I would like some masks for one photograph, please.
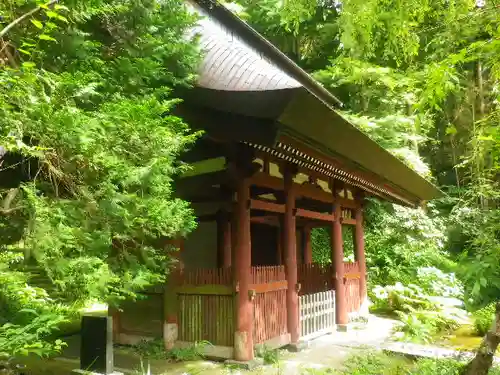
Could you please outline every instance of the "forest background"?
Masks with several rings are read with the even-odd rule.
[[[0,144],[14,159],[3,158],[2,171],[9,173],[8,165],[17,167],[11,186],[2,179],[0,221],[0,355],[44,353],[60,349],[61,340],[53,340],[52,331],[66,321],[83,302],[99,300],[116,306],[152,283],[162,282],[168,261],[158,241],[178,233],[186,234],[196,226],[188,204],[172,197],[172,179],[186,167],[175,160],[197,139],[180,118],[168,114],[177,101],[172,95],[174,87],[192,84],[199,55],[194,41],[182,37],[196,21],[179,0],[53,1],[10,0],[0,3],[1,68],[0,73]],[[429,297],[446,296],[460,299],[468,311],[477,311],[500,299],[500,30],[499,2],[463,0],[243,0],[224,4],[249,23],[344,102],[343,114],[381,145],[440,187],[446,195],[416,210],[370,200],[366,208],[366,247],[371,297],[377,309],[395,311],[402,320],[409,319],[409,313],[431,303]],[[319,262],[330,261],[328,231],[314,231],[314,259]],[[407,324],[422,327],[416,336],[429,340],[428,314]],[[346,257],[352,257],[352,250],[346,245]],[[493,310],[486,314],[491,323]]]

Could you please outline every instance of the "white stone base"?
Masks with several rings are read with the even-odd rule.
[[[174,323],[164,323],[163,328],[163,336],[165,347],[168,350],[173,349],[174,345],[178,338],[178,324]]]
[[[109,374],[98,373],[96,372],[79,369],[71,370],[73,371],[71,372],[75,374],[86,375],[124,375],[123,373],[115,371]]]

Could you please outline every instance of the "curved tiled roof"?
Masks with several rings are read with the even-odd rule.
[[[198,8],[197,10],[203,17],[193,31],[199,35],[199,42],[205,56],[199,68],[198,86],[217,90],[238,91],[263,91],[295,88],[302,87],[301,84],[273,65],[245,43],[236,35],[230,32]]]
[[[330,167],[339,162],[342,168],[360,173],[364,176],[362,185],[368,191],[373,191],[373,184],[385,198],[392,197],[405,204],[415,205],[424,200],[429,200],[442,194],[439,190],[367,136],[335,111],[340,102],[327,90],[268,41],[248,25],[215,0],[186,0],[192,2],[193,10],[204,17],[193,31],[198,34],[201,47],[205,54],[199,68],[198,86],[191,91],[190,98],[192,104],[227,114],[245,116],[250,120],[267,119],[277,128],[272,132],[273,148],[283,139],[293,139],[322,157],[326,156]],[[234,134],[243,130],[241,119],[233,119],[230,126]],[[248,137],[241,134],[238,141],[253,142]],[[250,127],[253,132],[263,132],[262,128]],[[409,197],[402,200],[396,196]]]

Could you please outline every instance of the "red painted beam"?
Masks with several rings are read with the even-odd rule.
[[[326,203],[334,203],[334,201],[338,202],[343,207],[353,209],[359,206],[359,203],[355,201],[340,197],[335,197],[331,194],[318,187],[310,185],[293,183],[293,187],[297,198],[302,197]],[[277,177],[266,174],[262,172],[256,172],[251,178],[251,184],[257,186],[272,189],[278,191],[282,191],[284,188],[284,181]]]
[[[250,202],[250,208],[256,210],[279,213],[284,213],[285,211],[285,207],[283,204],[279,204],[265,201],[261,200],[252,199]]]
[[[299,217],[307,218],[322,221],[328,222],[332,222],[335,221],[335,217],[333,214],[321,213],[313,211],[302,209],[298,208],[300,209],[296,209],[296,216]]]

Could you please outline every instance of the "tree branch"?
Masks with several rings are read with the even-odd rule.
[[[0,38],[1,38],[7,34],[12,28],[24,20],[40,10],[43,7],[39,6],[24,14],[10,23],[5,28],[0,31]],[[45,5],[48,6],[55,4],[59,0],[51,0]]]
[[[11,207],[11,205],[14,200],[19,192],[19,188],[14,188],[10,189],[6,195],[6,196],[2,203],[2,211],[8,211]]]

